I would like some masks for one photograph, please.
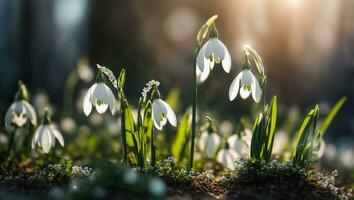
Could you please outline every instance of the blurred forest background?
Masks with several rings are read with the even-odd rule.
[[[18,0],[0,0],[0,113],[4,114],[6,109],[12,101],[17,87],[17,80],[22,79],[33,94],[38,91],[46,90],[53,105],[59,109],[63,107],[64,89],[65,83],[71,71],[75,69],[80,58],[88,58],[91,67],[94,71],[97,63],[110,67],[117,76],[123,66],[127,72],[126,88],[128,97],[132,103],[136,102],[145,83],[152,79],[160,80],[164,97],[173,87],[181,90],[182,107],[188,107],[191,103],[193,49],[197,32],[206,19],[215,14],[219,15],[217,26],[220,38],[229,49],[232,58],[233,66],[230,74],[226,74],[220,67],[216,67],[206,82],[200,86],[199,103],[202,109],[212,110],[222,119],[230,119],[237,121],[239,116],[247,112],[251,100],[243,101],[239,99],[229,104],[228,90],[232,80],[239,71],[243,53],[242,47],[246,42],[259,52],[265,64],[269,82],[269,95],[277,95],[279,102],[291,107],[298,106],[303,116],[316,103],[320,103],[321,111],[325,113],[338,100],[343,96],[348,96],[348,101],[334,122],[326,136],[338,142],[354,138],[354,0],[339,1],[331,0],[215,0],[208,1],[194,0]],[[82,83],[79,88],[88,87],[90,83]]]

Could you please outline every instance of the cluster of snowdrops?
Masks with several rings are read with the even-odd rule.
[[[173,127],[186,126],[180,140],[188,141],[183,143],[191,148],[179,147],[180,151],[187,149],[191,152],[182,156],[188,155],[189,164],[188,169],[194,169],[194,154],[196,147],[208,157],[214,158],[226,168],[232,168],[236,160],[243,156],[248,156],[262,163],[269,163],[272,158],[272,152],[277,123],[277,100],[274,95],[270,103],[267,102],[266,89],[267,78],[262,60],[257,52],[248,45],[244,45],[244,59],[242,65],[242,69],[233,80],[229,88],[229,100],[233,101],[239,95],[243,100],[251,97],[259,106],[259,110],[253,126],[253,130],[246,129],[239,133],[223,139],[217,132],[211,117],[206,116],[206,127],[197,128],[197,87],[207,79],[214,67],[221,65],[227,74],[231,69],[231,58],[228,49],[218,38],[218,31],[216,27],[217,16],[213,16],[203,25],[198,33],[195,48],[195,54],[193,68],[194,77],[193,82],[193,99],[192,110],[179,121],[171,107],[162,97],[159,90],[160,82],[153,80],[148,82],[143,89],[137,107],[137,116],[133,117],[133,113],[125,94],[124,89],[126,74],[124,68],[117,78],[107,67],[97,65],[97,73],[95,82],[88,90],[82,103],[84,113],[87,117],[92,113],[93,106],[99,114],[104,114],[108,109],[113,116],[118,114],[120,122],[120,131],[123,154],[122,161],[141,168],[149,166],[154,167],[156,163],[156,134],[163,129],[168,121]],[[51,119],[50,113],[47,109],[39,123],[37,117],[36,112],[29,101],[29,93],[25,85],[19,80],[19,86],[15,97],[15,101],[8,109],[5,115],[5,126],[9,133],[8,155],[10,156],[14,141],[15,132],[19,129],[24,127],[29,128],[28,124],[36,129],[30,141],[31,147],[44,153],[48,153],[54,148],[57,140],[61,146],[65,145],[64,138]],[[315,153],[319,150],[322,138],[330,123],[345,101],[344,97],[332,110],[322,125],[317,127],[319,109],[317,105],[309,112],[299,129],[296,144],[291,157],[293,163],[304,168],[308,168],[313,159]],[[257,71],[256,76],[251,70]],[[197,136],[199,141],[195,144]],[[204,118],[199,116],[200,121]]]

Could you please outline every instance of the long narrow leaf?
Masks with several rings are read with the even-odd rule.
[[[344,97],[340,99],[335,105],[327,116],[325,120],[321,126],[319,130],[321,131],[322,136],[323,136],[329,126],[335,117],[346,101],[347,99],[347,97]]]
[[[188,141],[189,136],[191,127],[190,118],[190,110],[188,110],[184,115],[182,118],[177,131],[176,137],[173,142],[171,150],[173,156],[179,161],[181,161],[183,158],[183,153],[185,145]]]

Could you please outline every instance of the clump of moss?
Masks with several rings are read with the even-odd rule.
[[[155,167],[150,167],[143,171],[147,174],[161,178],[165,182],[168,187],[168,194],[171,196],[183,196],[187,194],[192,196],[196,198],[210,194],[215,193],[216,190],[219,190],[216,187],[215,177],[211,174],[207,172],[198,172],[190,171],[185,168],[180,167],[176,164],[176,160],[172,157],[167,158],[167,159],[157,162]]]
[[[222,187],[226,189],[226,195],[233,198],[241,198],[262,199],[266,198],[281,199],[285,198],[288,199],[347,199],[351,194],[344,188],[337,187],[335,184],[335,178],[337,175],[337,170],[333,171],[331,175],[327,176],[315,171],[308,171],[293,164],[292,162],[284,163],[274,160],[268,163],[262,163],[252,159],[242,158],[236,162],[233,170],[226,170],[224,176],[220,179],[218,184]]]

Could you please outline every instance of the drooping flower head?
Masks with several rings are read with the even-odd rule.
[[[231,149],[229,145],[227,140],[225,140],[223,147],[218,153],[216,158],[218,162],[222,164],[225,168],[233,168],[233,164],[237,158],[238,159],[240,157],[238,153],[235,150]]]
[[[92,105],[95,106],[97,112],[101,114],[105,112],[109,107],[110,112],[111,111],[112,115],[114,115],[116,111],[116,106],[115,108],[116,102],[115,97],[112,92],[110,88],[106,85],[106,81],[101,69],[98,69],[98,72],[96,78],[96,83],[91,86],[88,90],[84,98],[83,107],[84,112],[87,117],[90,114],[92,109]]]
[[[215,154],[220,144],[221,140],[219,135],[214,131],[215,129],[213,126],[213,124],[211,118],[207,117],[208,122],[208,126],[207,130],[203,131],[199,139],[199,141],[198,145],[200,150],[205,153],[207,157],[213,157]]]
[[[229,52],[225,45],[218,39],[218,32],[217,30],[214,22],[212,22],[208,28],[208,39],[200,49],[197,55],[196,62],[196,66],[197,68],[196,73],[199,82],[202,82],[206,80],[210,72],[213,68],[215,63],[218,64],[222,64],[222,66],[225,72],[229,73],[231,68],[231,57]]]
[[[62,135],[58,130],[54,124],[52,124],[51,117],[47,109],[46,108],[45,112],[41,125],[37,128],[32,139],[31,145],[33,150],[36,146],[37,146],[41,148],[45,153],[49,153],[51,149],[55,147],[55,140],[57,139],[62,147],[64,147],[64,139]]]
[[[233,101],[237,96],[239,92],[242,99],[244,99],[248,98],[251,94],[254,101],[258,103],[259,102],[262,95],[262,91],[259,84],[257,79],[254,75],[251,70],[251,65],[249,61],[249,57],[248,53],[245,53],[245,56],[244,61],[242,66],[242,70],[235,78],[232,82],[229,91],[229,97],[230,101]]]
[[[22,82],[23,81],[19,81],[18,86],[18,90],[15,96],[15,102],[11,104],[5,115],[5,127],[10,130],[14,128],[13,125],[17,127],[21,127],[25,125],[29,119],[32,125],[36,125],[37,123],[37,117],[34,109],[32,105],[28,102],[29,100],[29,95],[28,91],[26,87]]]
[[[171,107],[164,101],[160,98],[160,93],[158,89],[158,84],[153,84],[152,86],[153,88],[151,98],[153,103],[152,104],[152,115],[154,123],[155,128],[159,130],[163,130],[162,129],[166,124],[168,120],[170,124],[175,127],[177,126],[177,119],[175,114]]]

